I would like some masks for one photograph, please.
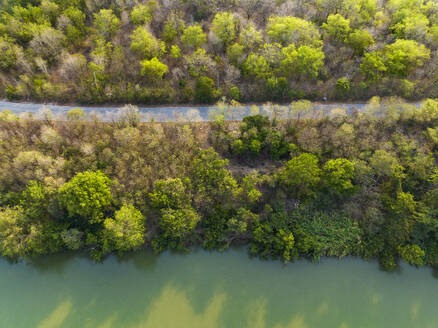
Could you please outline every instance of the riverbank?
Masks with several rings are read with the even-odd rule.
[[[97,262],[112,253],[122,253],[152,247],[156,252],[200,246],[206,249],[225,249],[232,245],[249,245],[251,254],[266,258],[277,258],[288,261],[300,258],[341,257],[351,255],[379,259],[385,268],[394,269],[401,258],[415,266],[438,266],[437,232],[437,158],[438,101],[427,100],[420,107],[374,99],[368,112],[349,114],[343,110],[335,110],[329,115],[317,115],[306,102],[285,112],[273,105],[270,118],[262,110],[244,118],[242,122],[224,120],[225,111],[219,112],[214,121],[199,123],[141,123],[138,108],[125,106],[110,123],[87,118],[82,110],[68,111],[65,120],[54,120],[47,112],[43,118],[19,117],[9,112],[0,113],[0,254],[13,259],[46,255],[67,249],[88,251]]]

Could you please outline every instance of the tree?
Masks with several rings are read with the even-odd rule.
[[[168,16],[165,22],[165,23],[161,37],[167,42],[173,42],[178,35],[183,31],[185,25],[184,21],[181,17],[183,16],[181,12],[178,12],[172,11]]]
[[[212,22],[212,30],[215,35],[220,39],[225,46],[229,44],[236,39],[236,31],[237,30],[235,21],[236,21],[234,15],[230,12],[218,12],[215,16]]]
[[[424,260],[425,254],[424,250],[419,246],[417,245],[407,245],[403,246],[399,246],[399,253],[403,260],[412,265],[421,266],[424,264]]]
[[[196,49],[203,45],[207,40],[206,34],[202,31],[202,27],[199,25],[192,25],[194,26],[189,26],[185,28],[181,37],[181,42],[188,48]]]
[[[292,43],[297,47],[304,45],[314,47],[318,47],[322,45],[319,32],[316,26],[309,22],[300,18],[287,16],[285,17],[274,16],[269,18],[267,23],[266,32],[271,41],[280,43],[284,46],[288,45]]]
[[[254,24],[255,23],[250,22],[249,23],[242,27],[239,38],[240,38],[240,43],[246,48],[251,50],[255,48],[259,45],[263,43],[263,36],[261,31],[257,30]]]
[[[82,173],[77,173],[71,180],[60,187],[58,191],[58,200],[60,204],[67,212],[68,216],[72,218],[77,216],[91,223],[96,223],[102,220],[105,212],[110,205],[112,200],[110,187],[112,182],[106,175],[99,171],[86,171]]]
[[[120,28],[121,24],[120,20],[116,17],[111,9],[101,9],[98,13],[94,14],[94,24],[98,32],[107,39],[111,39],[115,34],[117,34]]]
[[[67,114],[67,119],[72,122],[82,120],[86,115],[86,113],[80,108],[75,108],[70,110],[69,110]]]
[[[120,252],[133,250],[141,246],[144,242],[144,235],[145,231],[144,222],[144,218],[140,211],[137,210],[134,206],[130,205],[124,204],[119,210],[115,212],[114,219],[111,218],[105,219],[104,224],[105,229],[104,234],[104,250],[108,251],[115,250]]]
[[[346,40],[351,30],[350,25],[350,20],[345,18],[339,14],[334,15],[328,15],[327,22],[322,25],[322,28],[325,32],[328,37],[333,40],[342,43]]]
[[[251,52],[247,58],[243,66],[243,70],[246,75],[253,77],[257,79],[266,79],[272,75],[272,71],[269,64],[264,56],[260,56]]]
[[[196,211],[190,208],[176,209],[172,209],[168,208],[163,210],[159,222],[163,237],[176,241],[180,243],[193,231],[200,220],[200,218]]]
[[[387,70],[387,68],[385,64],[384,59],[379,52],[373,52],[369,53],[366,53],[360,65],[360,69],[362,73],[366,76],[369,81],[375,82],[380,81]]]
[[[350,161],[346,159],[342,158],[328,160],[324,165],[322,171],[322,176],[323,182],[328,191],[333,194],[338,196],[343,195],[347,193],[352,191],[353,187],[352,181],[354,174],[354,164]]]
[[[17,46],[19,45],[14,44],[13,40],[6,37],[0,37],[0,68],[3,70],[8,70],[14,68],[16,65],[18,57],[22,51],[21,47]]]
[[[313,48],[306,46],[302,46],[297,49],[295,65],[294,66],[296,74],[300,75],[305,76],[311,79],[315,79],[324,65],[324,60],[325,56],[323,51],[318,48]]]
[[[131,14],[131,21],[136,25],[143,25],[148,24],[152,21],[154,12],[158,6],[156,2],[154,1],[149,1],[145,4],[139,4],[132,9]]]
[[[219,203],[224,207],[228,206],[234,194],[235,195],[239,192],[237,183],[230,171],[224,167],[228,164],[228,160],[220,158],[218,154],[211,148],[205,150],[201,150],[198,157],[193,160],[191,171],[193,193],[195,194],[198,205],[204,207],[214,206],[212,205]]]
[[[227,51],[227,55],[230,61],[230,62],[239,67],[244,59],[244,46],[238,43],[235,43],[228,47]]]
[[[72,6],[63,11],[62,15],[58,19],[58,26],[63,28],[64,33],[66,36],[68,42],[73,44],[75,47],[80,46],[80,44],[83,40],[86,33],[86,28],[85,23],[86,15],[79,9]],[[65,21],[65,25],[61,24]]]
[[[260,254],[264,257],[268,257],[268,256],[276,258],[280,257],[286,262],[291,260],[294,254],[295,239],[293,233],[282,229],[276,230],[267,223],[258,223],[253,230],[253,238],[250,245],[250,251],[253,253]]]
[[[287,162],[284,168],[279,172],[279,182],[283,185],[291,192],[299,197],[307,198],[309,197],[313,197],[316,187],[320,180],[321,171],[318,164],[318,159],[315,155],[307,153],[303,153]]]
[[[182,180],[179,178],[172,179],[170,178],[165,180],[158,180],[155,184],[153,192],[149,195],[153,206],[156,208],[171,208],[176,209],[185,207],[190,205],[191,201],[190,193],[185,186],[190,183],[189,179]]]
[[[358,29],[349,34],[349,35],[346,41],[354,51],[356,55],[357,55],[361,56],[367,48],[373,44],[374,44],[374,40],[371,34],[366,30]]]
[[[47,209],[49,205],[50,197],[49,191],[45,187],[42,183],[32,180],[26,187],[21,196],[20,203],[21,207],[24,209],[25,213],[29,218],[37,220],[41,220],[48,217],[48,211]]]
[[[0,254],[11,259],[15,259],[38,254],[43,254],[46,250],[44,244],[41,225],[39,223],[29,221],[21,207],[16,207],[12,208],[0,208]],[[46,245],[47,248],[50,245]]]
[[[131,36],[131,43],[130,48],[140,54],[145,58],[160,57],[165,51],[165,44],[157,39],[152,35],[149,32],[145,27],[140,26],[135,29]]]
[[[385,46],[385,63],[388,68],[388,72],[395,75],[403,77],[407,76],[407,74],[417,68],[423,66],[426,61],[430,59],[430,50],[424,46],[424,45],[413,40],[404,40],[398,39],[393,44]]]
[[[147,78],[153,81],[158,81],[162,79],[163,75],[167,73],[168,71],[168,66],[163,63],[162,63],[155,57],[150,60],[144,59],[146,60],[141,61],[142,71],[141,69],[141,74]]]
[[[205,76],[201,76],[198,80],[196,84],[195,95],[195,99],[200,103],[211,103],[215,100],[217,92],[215,88],[215,84],[213,80],[210,78]]]
[[[430,21],[424,14],[416,12],[413,9],[408,15],[391,26],[391,29],[398,39],[410,39],[419,41],[424,40],[429,30]]]

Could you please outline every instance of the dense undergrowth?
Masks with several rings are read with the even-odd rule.
[[[437,71],[438,27],[438,2],[431,0],[222,0],[148,0],[1,0],[0,8],[0,96],[15,100],[27,100],[84,103],[141,103],[146,104],[179,103],[211,103],[223,97],[242,102],[261,102],[265,101],[288,102],[298,99],[368,99],[373,96],[399,96],[411,99],[421,99],[438,96]]]
[[[386,268],[393,268],[401,258],[414,265],[438,266],[438,169],[436,161],[438,146],[438,102],[429,98],[419,107],[390,99],[373,98],[365,110],[347,115],[343,110],[333,110],[330,115],[321,116],[302,101],[282,108],[270,106],[269,117],[255,108],[242,122],[224,120],[224,115],[235,109],[223,106],[215,121],[192,123],[148,123],[139,121],[139,114],[135,107],[125,106],[113,122],[102,122],[77,110],[70,111],[64,120],[53,120],[48,112],[36,119],[25,115],[18,117],[7,111],[0,113],[0,254],[11,259],[38,256],[68,249],[86,249],[97,260],[112,252],[122,253],[152,246],[157,252],[167,249],[186,249],[193,245],[201,245],[207,249],[224,249],[232,245],[249,244],[251,253],[287,261],[300,257],[343,256],[350,254],[367,258],[379,258]]]

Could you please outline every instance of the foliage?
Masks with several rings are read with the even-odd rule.
[[[166,64],[162,63],[155,57],[150,60],[144,60],[140,63],[142,67],[141,74],[152,81],[158,81],[162,79],[164,74],[168,73],[168,67]]]
[[[96,28],[99,33],[107,38],[111,38],[119,31],[121,24],[120,20],[116,17],[111,9],[103,9],[94,15],[94,24]]]
[[[216,14],[212,22],[212,32],[226,45],[233,41],[236,37],[237,31],[235,19],[232,13],[228,12],[221,12]]]
[[[78,216],[84,220],[93,223],[99,222],[103,219],[105,211],[111,204],[111,191],[110,189],[111,181],[106,175],[99,171],[87,171],[82,173],[78,173],[69,181],[59,188],[58,195],[58,199],[60,204],[67,212],[70,217]]]
[[[201,26],[197,25],[192,25],[194,26],[189,26],[184,29],[181,38],[181,42],[188,48],[196,49],[197,48],[203,45],[207,40],[206,34],[203,31]]]
[[[354,164],[350,161],[346,159],[342,158],[328,160],[324,165],[322,169],[322,177],[323,181],[327,188],[328,192],[337,195],[341,195],[352,191],[353,187],[352,180],[354,176]]]
[[[215,88],[215,84],[213,80],[210,78],[206,76],[201,76],[198,80],[196,84],[195,95],[195,99],[200,103],[211,103],[216,99],[217,91]]]
[[[103,248],[108,251],[115,250],[122,252],[123,251],[129,251],[140,247],[144,242],[144,237],[145,231],[143,214],[133,206],[124,204],[114,215],[114,219],[111,218],[105,219],[104,224],[105,229],[104,236],[104,243]]]
[[[85,2],[81,0],[71,2],[46,0],[27,2],[5,1],[0,19],[0,72],[2,77],[0,96],[19,101],[82,103],[135,103],[148,104],[213,102],[220,95],[247,102],[279,101],[285,103],[299,99],[358,100],[379,96],[398,95],[412,100],[436,96],[434,54],[438,48],[438,22],[435,5],[430,1],[424,3],[366,0],[317,0],[301,4],[258,2],[217,2],[213,4],[197,1],[153,0],[142,2]],[[197,81],[203,76],[213,79],[217,93],[212,97],[196,97]],[[351,88],[340,89],[339,78],[347,80]],[[231,92],[231,87],[239,88],[239,96]],[[164,74],[165,64],[170,74]]]
[[[131,36],[131,49],[142,55],[143,58],[147,58],[158,57],[165,52],[165,47],[163,42],[161,42],[148,32],[148,30],[144,27],[140,26],[134,30]]]
[[[318,163],[318,159],[315,155],[307,153],[303,153],[287,162],[284,168],[279,174],[279,182],[289,190],[292,194],[302,198],[313,197],[317,186],[320,180],[321,170]]]
[[[312,23],[297,17],[292,17],[288,16],[284,17],[276,16],[268,18],[267,28],[266,32],[271,41],[280,43],[285,46],[291,44],[293,44],[298,47],[304,45],[314,47],[319,47],[322,43],[320,40],[320,35],[318,29]]]

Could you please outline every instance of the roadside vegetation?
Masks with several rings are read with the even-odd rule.
[[[185,103],[213,103],[223,98],[243,102],[258,102],[271,101],[287,103],[296,99],[367,100],[374,96],[400,96],[410,100],[438,97],[437,69],[438,29],[438,2],[429,0],[225,0],[221,1],[179,0],[120,1],[100,0],[1,0],[0,8],[0,97],[16,100],[48,101],[78,103],[140,103],[144,104]]]
[[[418,107],[393,98],[386,99],[372,98],[365,111],[347,114],[341,109],[335,109],[328,115],[320,115],[308,101],[299,101],[284,107],[277,106],[253,107],[250,114],[240,122],[224,120],[237,109],[223,104],[212,122],[172,123],[140,122],[140,113],[132,106],[123,107],[112,122],[102,122],[78,109],[70,111],[63,120],[53,120],[49,112],[18,117],[8,111],[0,112],[0,254],[13,260],[67,250],[88,250],[94,259],[101,260],[108,253],[123,253],[150,247],[159,252],[168,249],[184,250],[192,246],[223,250],[232,245],[248,245],[251,254],[290,261],[302,257],[318,259],[322,256],[342,257],[348,255],[379,259],[385,268],[394,268],[400,258],[414,265],[438,266],[438,171],[436,162],[438,147],[438,101],[429,98]]]

